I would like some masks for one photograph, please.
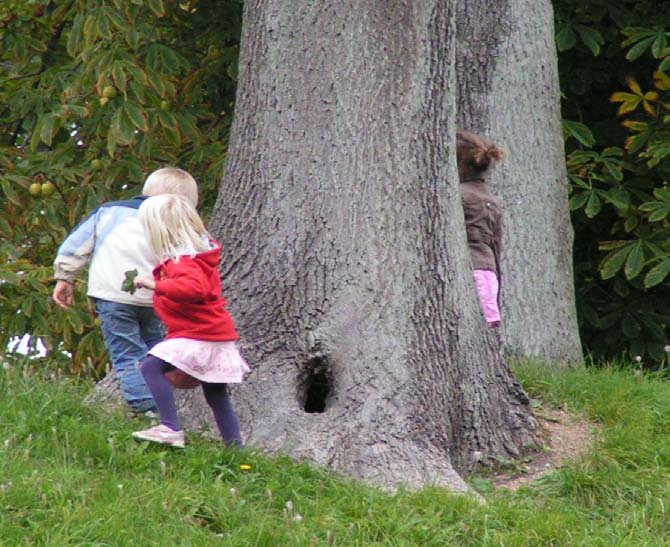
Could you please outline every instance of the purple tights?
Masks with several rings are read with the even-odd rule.
[[[172,385],[166,377],[164,373],[174,370],[175,366],[152,355],[148,355],[141,363],[141,371],[158,409],[161,419],[161,423],[176,431],[180,431]],[[228,446],[242,446],[239,422],[231,404],[227,391],[226,384],[201,382],[204,395],[207,402],[213,412],[216,423],[222,437]]]

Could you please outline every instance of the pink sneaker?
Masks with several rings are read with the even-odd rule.
[[[184,448],[186,441],[185,431],[174,431],[168,427],[162,424],[161,424],[146,430],[133,432],[132,435],[135,439],[154,442],[178,448]]]

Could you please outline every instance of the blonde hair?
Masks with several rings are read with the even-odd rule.
[[[491,163],[501,162],[505,156],[505,152],[500,148],[489,140],[470,132],[458,130],[457,133],[457,159],[459,174],[465,178],[482,174],[490,167]]]
[[[161,194],[146,199],[139,208],[139,218],[151,247],[159,257],[178,260],[179,255],[203,252],[210,250],[209,240],[210,236],[194,207],[184,196],[173,194]]]
[[[186,197],[195,208],[198,203],[198,190],[197,183],[193,177],[187,172],[181,169],[170,167],[166,167],[154,171],[148,176],[144,184],[142,191],[143,195],[154,196],[164,194],[178,194]]]

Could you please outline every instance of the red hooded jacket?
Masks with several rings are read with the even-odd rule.
[[[153,271],[155,286],[153,301],[155,310],[167,327],[167,338],[188,338],[207,341],[233,341],[239,339],[233,320],[226,308],[227,302],[221,295],[221,282],[218,268],[221,257],[221,247],[217,245],[215,249],[192,256],[181,256],[179,262],[169,259],[159,264]]]

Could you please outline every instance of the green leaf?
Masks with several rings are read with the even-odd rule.
[[[646,202],[642,204],[638,207],[640,211],[645,212],[652,212],[657,210],[664,205],[661,202],[657,201],[652,201],[650,202]]]
[[[5,196],[9,201],[18,206],[24,206],[18,194],[14,189],[12,185],[8,180],[3,178],[4,179],[0,179],[0,186]]]
[[[601,50],[601,45],[605,42],[603,37],[600,32],[593,28],[578,23],[575,27],[583,43],[590,49],[594,56],[598,56]]]
[[[626,55],[626,60],[632,61],[640,57],[652,44],[656,38],[655,36],[651,36],[638,42],[637,44],[630,49]]]
[[[587,217],[592,218],[596,216],[600,211],[602,207],[602,203],[598,195],[595,191],[591,191],[587,204],[584,210]]]
[[[144,113],[139,106],[134,103],[130,102],[126,102],[124,106],[125,112],[128,117],[136,128],[146,133],[149,129],[146,117]]]
[[[236,82],[238,81],[239,71],[239,58],[235,56],[235,58],[229,65],[226,72],[230,79]]]
[[[33,301],[32,297],[27,297],[23,302],[21,306],[21,310],[26,316],[27,317],[32,317]]]
[[[112,40],[112,33],[110,27],[110,22],[109,18],[105,15],[98,18],[98,31],[101,37],[107,40]]]
[[[150,8],[158,17],[162,17],[166,14],[164,6],[162,0],[147,0],[147,3]]]
[[[2,281],[9,284],[16,286],[20,285],[21,281],[20,277],[14,273],[8,270],[4,270],[2,273]]]
[[[661,57],[664,51],[667,46],[667,38],[665,32],[661,31],[657,35],[652,45],[651,49],[653,56],[657,59]]]
[[[109,8],[104,11],[106,16],[115,27],[119,30],[126,30],[128,25],[127,21],[119,11],[114,9]]]
[[[621,102],[618,112],[619,116],[636,110],[643,100],[643,96],[632,93],[624,92],[614,92],[610,98],[610,102]]]
[[[624,226],[626,233],[629,233],[633,231],[639,224],[639,220],[640,220],[638,215],[630,215],[626,220]]]
[[[569,201],[569,208],[573,211],[582,208],[586,203],[590,195],[590,192],[581,192],[572,196]]]
[[[667,251],[663,249],[654,243],[649,241],[644,241],[644,245],[646,249],[648,249],[651,253],[654,261],[660,258],[666,257]]]
[[[623,181],[623,174],[621,164],[622,163],[614,160],[603,160],[603,165],[606,172],[615,180],[619,182]]]
[[[40,128],[40,138],[47,146],[51,146],[56,129],[56,119],[52,114],[48,114],[43,117],[43,122]]]
[[[149,78],[149,82],[151,86],[155,89],[159,96],[159,97],[163,98],[167,97],[167,87],[164,81],[163,77],[159,76],[154,73],[152,78]]]
[[[655,197],[659,200],[663,201],[670,202],[670,188],[666,187],[662,187],[664,188],[654,188],[653,193]]]
[[[125,272],[125,277],[121,287],[121,291],[127,292],[133,295],[137,289],[134,283],[135,278],[137,277],[139,273],[137,269],[133,269]]]
[[[166,129],[174,131],[177,131],[178,127],[176,120],[172,113],[158,110],[158,118],[162,126]]]
[[[12,229],[9,223],[3,216],[0,216],[0,235],[7,238],[11,238],[12,234]]]
[[[628,193],[621,187],[615,187],[606,192],[607,200],[611,203],[616,207],[620,209],[626,209],[629,205],[630,201],[630,197]]]
[[[644,284],[646,288],[650,288],[659,284],[664,281],[670,272],[670,259],[666,258],[649,271],[646,275],[644,280]]]
[[[81,28],[84,15],[81,13],[75,16],[73,20],[72,27],[69,32],[66,45],[67,53],[72,57],[76,57],[79,51],[81,40],[82,32]]]
[[[126,41],[132,50],[139,50],[143,43],[142,40],[142,36],[135,28],[129,28],[125,35]],[[129,15],[129,19],[133,19],[130,17]]]
[[[631,250],[631,246],[628,245],[620,249],[609,253],[603,260],[600,265],[600,271],[602,279],[611,279],[621,269],[627,257]]]
[[[140,67],[131,64],[126,67],[128,72],[133,78],[137,83],[143,86],[149,85],[149,79],[144,71]]]
[[[627,149],[630,154],[635,154],[641,150],[646,143],[649,137],[649,133],[642,133],[637,135],[631,136],[627,139],[626,143]]]
[[[571,25],[567,23],[565,23],[559,27],[559,28],[555,38],[558,50],[562,52],[570,49],[575,46],[577,39],[576,35]]]
[[[85,20],[83,26],[83,35],[87,44],[93,43],[97,37],[97,30],[96,17],[93,15],[89,15]]]
[[[192,116],[188,114],[176,114],[175,116],[178,121],[180,131],[183,133],[186,139],[192,142],[198,142],[202,139],[202,135],[200,131],[197,126],[197,120]]]
[[[627,258],[624,270],[625,275],[628,280],[634,279],[641,271],[644,265],[644,252],[642,244],[639,241],[634,244]]]
[[[111,74],[115,85],[122,93],[126,94],[126,87],[127,81],[123,66],[123,64],[119,61],[115,61],[112,66]]]
[[[623,148],[611,146],[604,149],[601,155],[603,158],[622,157],[624,153],[624,152]]]
[[[664,207],[659,208],[650,214],[648,218],[649,222],[657,222],[662,220],[666,218],[670,212],[670,208],[666,206],[662,206]]]
[[[576,139],[585,146],[590,147],[594,145],[596,141],[590,129],[583,123],[567,120],[562,121],[563,126],[564,138],[574,137]]]
[[[69,104],[68,107],[71,112],[75,115],[81,118],[85,118],[89,116],[89,110],[85,107],[77,105]]]
[[[136,80],[132,80],[129,85],[130,89],[134,95],[136,100],[140,103],[144,103],[148,102],[147,97],[148,97],[147,92],[152,92],[149,88],[144,85]]]
[[[145,58],[146,66],[151,70],[164,74],[179,74],[184,68],[189,66],[188,61],[181,55],[177,53],[174,49],[158,43],[153,43],[147,50]]]
[[[44,122],[44,116],[41,116],[36,122],[31,135],[29,143],[29,149],[32,153],[36,152],[41,141],[41,129]]]
[[[628,37],[622,42],[622,46],[628,46],[645,38],[650,37],[654,38],[656,35],[656,31],[645,28],[634,27],[632,28],[624,28],[622,31],[623,36],[624,35]]]
[[[107,150],[110,157],[114,157],[117,146],[119,142],[120,131],[118,118],[119,116],[118,110],[113,116],[108,129],[107,136]]]
[[[118,115],[116,118],[116,123],[118,127],[118,132],[117,139],[119,144],[126,145],[132,144],[135,138],[135,133],[136,129],[134,123],[128,115],[124,106],[118,108]]]
[[[80,315],[74,307],[71,307],[66,310],[66,314],[69,322],[73,331],[78,334],[82,334],[84,329],[84,325]]]

